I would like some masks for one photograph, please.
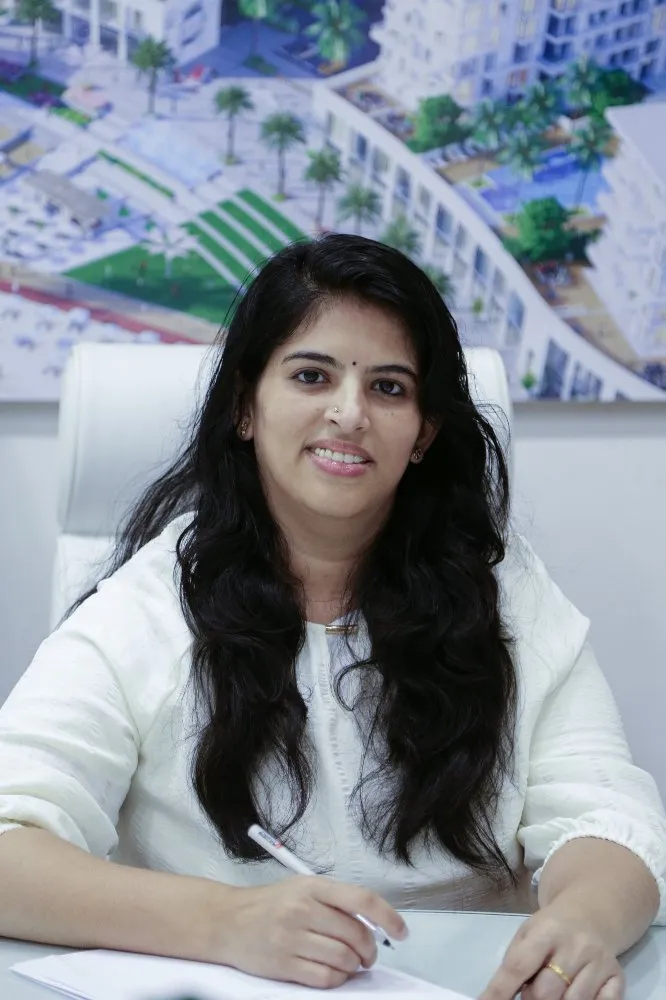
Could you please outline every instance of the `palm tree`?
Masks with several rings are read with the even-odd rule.
[[[430,263],[423,268],[423,269],[443,299],[445,299],[449,306],[454,305],[455,295],[455,286],[453,280],[450,275]]]
[[[532,135],[541,134],[545,129],[545,125],[542,117],[536,108],[532,107],[528,102],[527,98],[523,98],[511,106],[511,120],[508,124],[507,133],[511,135],[514,131],[520,131],[524,133]]]
[[[280,4],[280,0],[238,0],[238,5],[239,13],[245,18],[252,20],[253,24],[253,28],[251,42],[250,54],[254,56],[257,52],[259,36],[259,27],[261,22],[267,20],[272,19],[279,14]]]
[[[507,104],[501,101],[484,100],[480,103],[475,110],[472,123],[472,136],[488,151],[496,151],[501,145],[511,119],[511,110]]]
[[[517,192],[517,201],[521,200],[520,196],[523,181],[532,179],[536,170],[542,164],[542,156],[545,146],[543,140],[538,136],[524,132],[516,132],[510,136],[498,157],[499,161],[509,166],[513,173],[517,175],[520,181]]]
[[[538,82],[530,89],[521,105],[526,113],[528,122],[532,122],[536,130],[545,130],[556,120],[562,108],[562,92],[554,83]]]
[[[235,124],[236,117],[243,112],[248,112],[254,110],[254,104],[248,91],[240,85],[229,85],[218,90],[214,97],[214,108],[218,113],[227,115],[227,136],[226,163],[231,164],[236,162],[234,150]]]
[[[319,150],[308,150],[310,161],[304,172],[304,179],[313,182],[318,186],[319,192],[315,224],[317,229],[321,229],[323,222],[326,192],[336,183],[340,181],[342,172],[340,156],[337,150],[326,146]]]
[[[410,223],[404,214],[400,213],[387,225],[381,237],[381,241],[385,244],[392,247],[410,257],[418,257],[422,248],[422,240],[420,234]]]
[[[278,179],[277,196],[281,199],[285,197],[285,185],[286,175],[285,154],[286,150],[299,143],[305,143],[306,139],[303,123],[301,119],[289,112],[275,112],[266,118],[261,124],[260,138],[268,148],[276,150],[278,157]]]
[[[57,16],[57,12],[51,0],[17,0],[15,7],[15,13],[19,20],[28,22],[32,27],[30,47],[30,66],[35,65],[38,60],[38,33],[40,24],[45,21],[52,20]]]
[[[364,187],[357,183],[351,183],[344,194],[338,201],[337,205],[339,221],[344,221],[353,217],[355,226],[355,232],[361,236],[361,224],[366,223],[372,223],[378,220],[381,214],[381,199],[379,194],[371,188]]]
[[[565,88],[567,103],[573,108],[585,111],[591,110],[594,96],[604,75],[601,67],[587,56],[583,56],[575,62],[570,64],[565,75]]]
[[[175,58],[165,41],[159,41],[152,37],[146,37],[137,47],[130,57],[131,61],[138,71],[139,77],[148,76],[148,93],[149,97],[148,110],[151,115],[154,111],[155,97],[158,75],[161,71],[174,67]]]
[[[171,267],[172,261],[186,255],[197,248],[197,242],[193,237],[180,227],[174,227],[170,229],[155,226],[148,234],[144,236],[141,242],[150,255],[162,255],[164,259],[164,277],[168,279],[171,275]]]
[[[571,152],[575,155],[578,166],[581,171],[581,179],[578,190],[575,204],[577,209],[581,209],[585,186],[592,171],[598,171],[601,167],[605,150],[613,134],[612,130],[605,120],[595,118],[589,122],[586,128],[576,134],[570,146]]]
[[[366,22],[366,13],[350,0],[323,0],[313,5],[312,12],[316,20],[305,29],[305,34],[315,39],[320,55],[331,63],[341,68],[347,65],[354,50],[364,42],[365,36],[360,26]]]

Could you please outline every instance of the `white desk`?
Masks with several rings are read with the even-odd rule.
[[[404,914],[410,928],[409,942],[397,945],[394,953],[382,955],[382,961],[472,997],[477,997],[495,970],[516,930],[524,918],[517,916],[471,913],[409,912]],[[666,928],[652,928],[646,936],[622,961],[628,979],[627,1000],[666,1000]],[[58,994],[22,979],[8,970],[14,963],[59,952],[63,949],[0,939],[0,1000],[54,1000]]]

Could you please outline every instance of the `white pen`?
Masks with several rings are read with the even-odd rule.
[[[316,874],[311,869],[284,846],[281,841],[254,823],[248,831],[249,837],[286,868],[297,874],[312,876]],[[353,916],[366,927],[373,935],[377,943],[389,948],[393,947],[388,935],[381,927],[362,915],[357,913]]]

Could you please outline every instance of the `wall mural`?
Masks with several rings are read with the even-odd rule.
[[[363,233],[397,246],[426,268],[457,317],[466,344],[495,346],[505,359],[514,400],[661,400],[666,392],[666,0],[81,0],[0,0],[0,400],[57,400],[66,354],[79,339],[139,342],[211,342],[247,273],[287,242],[327,229]]]

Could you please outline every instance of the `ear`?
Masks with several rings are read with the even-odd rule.
[[[238,388],[234,410],[234,421],[238,435],[244,441],[250,441],[253,437],[254,411],[252,399],[248,391]]]
[[[251,440],[253,436],[253,432],[251,420],[247,416],[243,416],[237,426],[237,431],[239,436],[242,441],[247,441]]]
[[[415,447],[420,449],[425,454],[439,432],[440,426],[433,424],[428,421],[423,421],[419,435],[415,443]]]

